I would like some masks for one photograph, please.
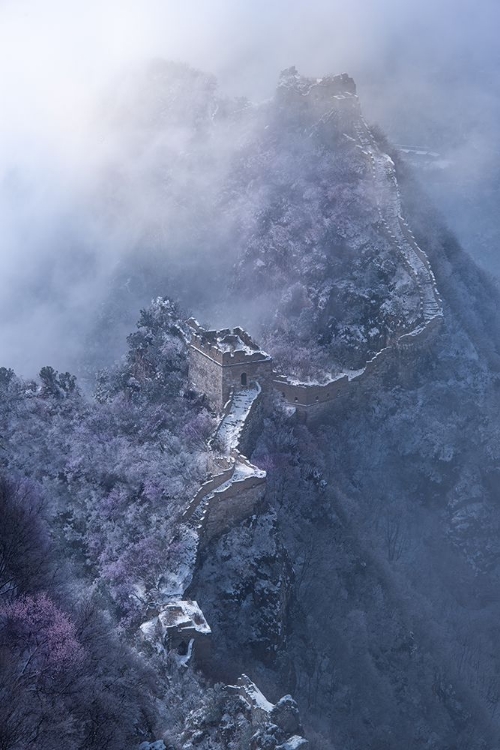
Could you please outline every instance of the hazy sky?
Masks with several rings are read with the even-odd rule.
[[[152,55],[182,60],[217,74],[223,89],[259,99],[270,95],[280,69],[294,64],[306,74],[349,71],[363,82],[383,77],[390,94],[400,79],[408,79],[419,98],[426,89],[445,81],[481,77],[476,84],[484,90],[498,79],[498,48],[496,37],[500,19],[500,4],[495,0],[404,0],[267,0],[185,0],[181,3],[161,0],[0,0],[0,92],[2,97],[1,150],[15,146],[22,134],[72,148],[97,90],[124,66]]]
[[[293,64],[306,75],[348,71],[357,79],[366,111],[398,138],[446,141],[451,120],[453,147],[475,180],[478,166],[491,169],[490,149],[496,145],[499,70],[497,35],[500,21],[499,0],[349,0],[239,0],[84,0],[0,0],[0,312],[3,322],[0,332],[0,363],[14,366],[21,374],[33,373],[50,361],[61,367],[69,366],[79,345],[79,325],[90,305],[98,305],[105,291],[106,281],[120,255],[119,238],[106,238],[82,216],[80,206],[87,184],[99,167],[101,148],[92,131],[96,103],[125,67],[154,56],[181,60],[216,74],[222,90],[259,100],[271,95],[280,70]],[[73,265],[73,251],[84,238],[86,247],[96,247],[87,264]]]

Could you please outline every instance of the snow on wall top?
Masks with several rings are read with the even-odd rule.
[[[238,448],[239,443],[242,432],[253,405],[261,392],[261,386],[256,382],[255,387],[240,390],[233,395],[230,408],[228,412],[224,417],[217,430],[217,436],[220,443],[227,455],[234,449]]]
[[[203,634],[209,634],[211,630],[197,602],[189,600],[173,600],[166,605],[159,615],[159,620],[165,632],[173,628],[181,631],[185,629],[192,629]]]
[[[239,327],[216,330],[205,330],[193,317],[186,322],[192,331],[191,345],[209,356],[218,358],[223,365],[236,355],[253,358],[251,360],[270,360],[269,355],[261,350],[248,333]]]

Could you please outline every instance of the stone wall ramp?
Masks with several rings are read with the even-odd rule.
[[[238,449],[243,430],[252,410],[253,407],[261,392],[261,386],[257,382],[254,386],[234,392],[229,410],[223,418],[215,435],[214,441],[220,448],[223,453],[230,454],[232,450]]]
[[[360,118],[354,127],[360,144],[364,152],[370,160],[372,175],[376,188],[375,192],[378,212],[385,233],[412,274],[418,286],[421,299],[421,307],[424,320],[429,320],[438,315],[442,315],[441,300],[437,291],[435,279],[426,255],[418,245],[402,215],[402,203],[393,159],[381,151],[365,121]]]

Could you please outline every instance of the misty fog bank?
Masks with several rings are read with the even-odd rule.
[[[21,375],[34,375],[45,364],[76,371],[90,360],[93,364],[105,340],[105,359],[111,360],[125,348],[124,335],[137,318],[138,308],[157,294],[175,294],[178,280],[169,280],[169,259],[186,261],[199,272],[191,228],[177,221],[178,235],[184,225],[189,237],[171,237],[172,227],[157,199],[155,165],[159,153],[176,164],[178,185],[188,188],[187,202],[205,204],[212,188],[206,164],[203,178],[181,173],[186,142],[182,124],[168,143],[130,141],[130,126],[140,120],[146,104],[133,84],[146,61],[154,57],[181,60],[216,75],[220,92],[258,101],[272,96],[280,70],[294,63],[306,76],[346,70],[355,77],[367,119],[380,123],[394,141],[434,149],[447,161],[447,169],[422,175],[427,187],[472,254],[494,272],[500,268],[494,247],[500,231],[492,214],[498,182],[498,79],[500,70],[495,34],[500,13],[494,1],[483,4],[480,13],[466,2],[398,3],[393,0],[331,4],[324,2],[229,3],[225,0],[184,4],[145,2],[64,3],[57,0],[42,5],[23,0],[3,3],[0,8],[0,65],[4,73],[0,87],[4,115],[0,124],[0,306],[3,324],[0,336],[1,365],[14,367]],[[219,261],[218,250],[205,238],[197,238],[209,253]],[[161,256],[163,268],[152,277],[150,267]],[[223,311],[210,310],[217,324],[225,324]],[[203,313],[203,303],[195,296],[192,310]],[[117,187],[122,181],[128,192],[125,197]]]

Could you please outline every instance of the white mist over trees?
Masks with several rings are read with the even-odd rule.
[[[2,361],[29,376],[49,362],[61,368],[77,368],[83,344],[131,247],[142,252],[131,217],[142,226],[150,220],[151,200],[143,193],[136,196],[134,217],[120,215],[110,222],[109,207],[91,197],[105,165],[122,151],[118,132],[106,140],[102,131],[103,109],[125,80],[152,57],[181,60],[216,74],[221,91],[260,100],[273,94],[279,70],[295,63],[304,74],[348,71],[358,82],[368,116],[382,124],[394,138],[441,150],[444,143],[453,166],[436,185],[438,195],[452,196],[442,203],[452,225],[465,204],[463,193],[478,195],[481,208],[494,204],[495,185],[498,58],[494,34],[499,10],[494,2],[483,3],[480,14],[466,2],[406,3],[384,0],[373,3],[283,2],[232,3],[227,0],[182,3],[134,0],[79,3],[54,0],[41,4],[30,0],[6,1],[0,7],[0,54],[2,113],[0,130],[0,310],[3,322],[0,344]],[[482,232],[472,231],[461,211],[460,231],[492,269],[497,268],[490,249],[496,230],[490,219],[481,222]],[[131,326],[144,299],[131,299],[128,321],[116,327],[117,338]]]

